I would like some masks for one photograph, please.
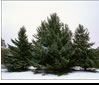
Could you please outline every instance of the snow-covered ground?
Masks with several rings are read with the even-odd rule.
[[[26,79],[30,80],[35,79],[39,80],[37,79],[63,79],[61,80],[66,79],[85,79],[83,80],[88,79],[99,79],[99,70],[97,70],[98,72],[97,73],[87,72],[77,71],[70,73],[66,75],[59,76],[50,74],[42,75],[44,74],[35,74],[31,71],[21,72],[14,72],[10,73],[12,72],[7,72],[7,70],[6,69],[2,69],[2,80],[8,79],[7,80],[13,79],[14,81],[14,79],[17,80],[22,79],[22,80]]]

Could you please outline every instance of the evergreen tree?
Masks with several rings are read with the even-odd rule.
[[[30,66],[29,62],[28,62],[31,58],[31,45],[28,41],[26,33],[26,31],[25,27],[22,27],[19,32],[18,35],[18,41],[16,38],[15,40],[11,39],[11,40],[15,46],[8,45],[10,53],[9,51],[9,55],[8,53],[7,56],[5,58],[5,63],[4,61],[6,68],[7,66],[8,71],[14,72],[27,70],[28,68],[28,66]]]
[[[99,68],[99,47],[95,48],[97,49],[93,49],[94,55],[96,59],[96,61],[95,68]]]
[[[99,58],[99,47],[98,46],[95,50],[96,52],[96,56],[98,60]]]
[[[89,33],[87,29],[85,29],[82,25],[78,25],[80,26],[76,29],[75,33],[74,38],[73,42],[74,40],[74,48],[75,52],[73,57],[72,60],[75,66],[79,66],[83,68],[85,69],[83,70],[87,70],[87,68],[89,68],[93,67],[94,63],[94,59],[95,59],[92,52],[91,47],[94,43],[89,43],[90,38],[89,37]]]
[[[5,40],[1,39],[1,64],[3,64],[4,58],[6,54],[6,47]]]
[[[40,27],[37,30],[37,35],[35,35],[33,36],[37,39],[35,40],[37,41],[33,40],[33,49],[32,54],[34,59],[33,60],[33,66],[34,66],[38,69],[43,69],[55,71],[66,71],[68,67],[69,69],[70,67],[69,68],[70,58],[72,54],[72,41],[71,43],[72,34],[67,25],[65,23],[65,25],[61,22],[60,22],[59,18],[56,13],[53,14],[49,17],[51,18],[47,18],[47,22],[45,21],[42,22]],[[35,64],[34,62],[35,59]]]

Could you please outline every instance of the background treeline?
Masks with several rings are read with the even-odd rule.
[[[58,73],[65,72],[69,72],[73,70],[73,67],[78,66],[82,67],[84,71],[89,71],[88,68],[99,68],[99,47],[96,49],[95,49],[91,47],[95,44],[89,42],[90,40],[88,29],[83,26],[84,25],[79,24],[74,34],[72,33],[67,24],[62,23],[56,13],[52,13],[47,19],[47,21],[42,21],[40,26],[37,29],[37,34],[32,36],[34,37],[33,38],[32,43],[28,42],[28,37],[27,39],[26,31],[25,27],[20,28],[20,30],[18,33],[18,39],[13,40],[12,38],[11,40],[15,46],[8,45],[9,49],[9,51],[4,58],[4,64],[8,70],[9,71],[11,72],[22,71],[28,70],[28,66],[32,66],[36,68],[35,71],[38,72],[47,72],[52,73],[50,72]]]

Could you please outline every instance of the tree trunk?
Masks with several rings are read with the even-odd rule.
[[[85,66],[84,71],[87,71],[87,68]]]

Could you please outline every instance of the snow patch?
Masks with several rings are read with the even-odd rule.
[[[6,69],[2,69],[2,80],[6,80],[4,79],[9,80],[13,80],[11,79],[15,80],[19,80],[22,79],[20,80],[28,79],[26,80],[40,79],[99,79],[99,73],[99,69],[97,69],[98,72],[95,73],[91,72],[77,71],[76,71],[69,73],[66,75],[59,76],[50,74],[43,75],[42,73],[38,74],[33,74],[35,73],[31,71],[19,72],[7,72],[7,70]],[[31,67],[29,68],[33,69],[35,68]]]
[[[30,70],[37,69],[35,67],[31,66],[29,68]]]

